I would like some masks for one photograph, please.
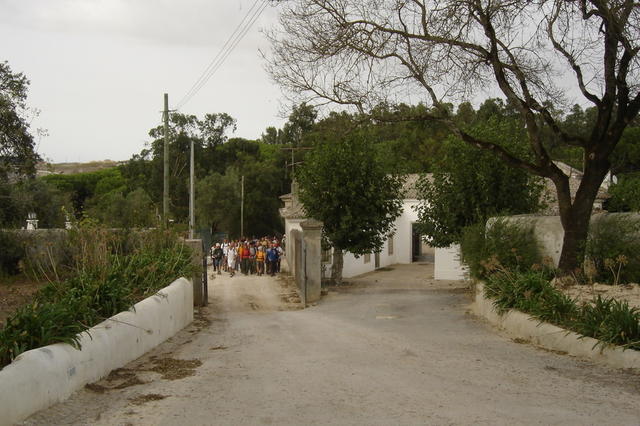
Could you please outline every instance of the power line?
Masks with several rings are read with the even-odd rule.
[[[226,41],[220,50],[189,90],[177,104],[176,109],[180,109],[198,93],[199,91],[217,71],[222,65],[226,59],[243,38],[260,16],[268,4],[268,0],[255,0],[255,1],[231,35]]]
[[[223,47],[214,60],[195,84],[191,91],[179,105],[180,107],[187,103],[208,81],[222,65],[226,59],[246,34],[261,14],[268,4],[266,0],[263,0],[263,4],[254,11],[249,20],[239,32],[235,31],[235,36],[233,35],[229,38],[225,44],[227,48]],[[251,12],[253,6],[245,17],[246,18]],[[258,4],[260,0],[256,0],[254,6]]]

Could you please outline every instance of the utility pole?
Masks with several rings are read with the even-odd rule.
[[[244,235],[244,175],[242,175],[241,180],[241,230],[240,237],[241,239]]]
[[[189,209],[189,239],[194,239],[195,215],[194,211],[195,207],[195,198],[194,183],[195,179],[194,170],[194,143],[193,138],[191,138],[190,147],[190,186]]]
[[[163,184],[163,225],[168,227],[169,215],[169,124],[168,126],[169,119],[168,98],[168,94],[164,93],[164,113],[163,117],[164,121],[164,139]]]

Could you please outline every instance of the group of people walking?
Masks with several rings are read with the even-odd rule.
[[[265,238],[258,239],[244,239],[228,241],[226,238],[222,243],[217,243],[211,247],[211,255],[214,271],[220,274],[224,271],[229,273],[232,278],[238,270],[245,275],[254,274],[260,276],[266,274],[273,276],[280,271],[280,261],[284,252],[280,241],[274,238]]]

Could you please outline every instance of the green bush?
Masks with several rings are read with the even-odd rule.
[[[626,348],[640,350],[640,309],[629,306],[627,302],[598,296],[592,303],[586,303],[580,306],[552,285],[542,271],[512,272],[501,268],[485,281],[485,296],[492,299],[495,308],[501,314],[511,309],[515,309],[530,314],[539,319],[574,331],[579,334],[597,339],[604,344],[616,344]]]
[[[586,255],[595,268],[595,279],[601,282],[612,283],[640,282],[640,218],[630,214],[617,214],[613,215],[605,215],[593,223],[589,231],[589,236],[586,248]]]
[[[512,272],[504,269],[500,269],[486,280],[485,287],[485,295],[494,300],[494,305],[499,313],[503,313],[511,309],[515,309],[532,314],[541,320],[558,325],[566,325],[574,319],[578,310],[574,301],[554,288],[543,271]]]
[[[20,271],[20,262],[24,259],[25,255],[24,247],[20,242],[18,235],[14,232],[8,231],[0,231],[0,275],[17,275]]]
[[[609,188],[609,193],[611,197],[608,201],[607,210],[611,212],[640,211],[640,172],[633,173],[621,174],[618,182]]]
[[[640,309],[634,307],[630,307],[626,301],[619,301],[612,298],[603,298],[598,295],[592,304],[586,304],[581,307],[580,315],[575,323],[574,330],[581,334],[595,338],[603,342],[619,345],[633,349],[640,350]]]
[[[469,268],[471,276],[478,279],[488,277],[496,266],[500,265],[505,269],[513,271],[527,271],[534,265],[540,265],[542,261],[541,251],[535,236],[533,227],[509,222],[503,219],[497,219],[494,223],[487,227],[483,224],[475,224],[464,229],[461,241],[462,260]]]
[[[135,240],[131,253],[123,254],[120,246],[121,240],[94,228],[92,233],[80,234],[70,240],[80,244],[74,256],[75,273],[63,281],[50,282],[36,296],[34,302],[23,307],[8,319],[0,332],[0,366],[6,365],[22,352],[52,343],[61,342],[78,345],[78,334],[109,317],[129,309],[137,302],[153,294],[179,276],[189,276],[195,272],[191,263],[191,251],[172,234],[161,231],[150,231]]]

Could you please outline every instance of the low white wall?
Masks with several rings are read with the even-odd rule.
[[[73,392],[104,377],[112,371],[139,357],[178,332],[193,320],[193,287],[189,280],[180,278],[154,295],[136,304],[133,311],[122,312],[90,329],[88,334],[82,332],[80,342],[82,347],[80,351],[67,344],[55,344],[28,351],[20,355],[9,365],[0,371],[0,424],[15,424],[35,412],[67,399]]]
[[[360,255],[357,259],[353,254],[349,252],[344,252],[343,263],[343,270],[342,272],[343,278],[349,278],[375,270],[375,255],[373,254],[370,255],[370,262],[366,263],[364,261],[364,255]]]
[[[466,278],[467,274],[467,268],[460,262],[460,247],[457,243],[447,248],[435,248],[434,255],[434,279],[439,280],[461,280]]]
[[[543,255],[551,257],[556,265],[558,265],[563,243],[564,233],[559,216],[516,215],[502,218],[491,218],[486,222],[489,229],[496,220],[504,220],[508,222],[526,226],[533,226],[535,235],[540,245]]]
[[[640,368],[640,352],[633,350],[624,350],[618,347],[595,347],[597,340],[592,338],[579,335],[548,323],[542,323],[538,320],[514,309],[500,316],[493,307],[493,301],[484,297],[484,287],[482,283],[476,283],[475,301],[471,307],[473,312],[477,315],[485,318],[492,324],[506,332],[509,336],[527,340],[536,345],[552,350],[565,352],[571,355],[585,358],[617,368]]]

